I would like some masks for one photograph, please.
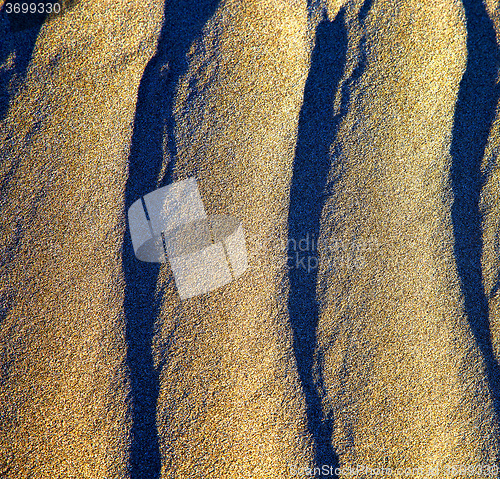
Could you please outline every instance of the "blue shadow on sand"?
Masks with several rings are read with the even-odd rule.
[[[321,364],[315,364],[314,358],[319,311],[317,299],[317,268],[295,267],[302,260],[306,266],[317,247],[320,230],[321,214],[328,192],[336,186],[328,183],[328,176],[333,158],[330,149],[335,139],[340,122],[347,112],[350,101],[352,87],[363,73],[366,64],[364,36],[360,42],[360,57],[356,66],[339,91],[340,81],[345,69],[348,46],[348,36],[346,28],[345,10],[341,9],[333,23],[323,19],[317,27],[315,45],[312,55],[310,69],[304,92],[304,99],[299,118],[298,134],[290,193],[290,202],[288,222],[288,258],[290,290],[288,305],[293,336],[293,344],[301,385],[305,396],[308,427],[314,441],[316,466],[339,467],[339,460],[333,445],[333,417],[322,411],[323,372]],[[362,26],[370,10],[374,0],[365,0],[359,11],[357,20]],[[316,242],[316,247],[302,251],[297,242],[308,237]],[[340,108],[338,112],[333,111],[336,94],[340,94]],[[318,384],[314,379],[313,370],[318,373]],[[297,260],[290,262],[294,256]]]
[[[488,296],[492,293],[485,291],[483,281],[481,259],[483,249],[482,234],[482,217],[480,209],[480,196],[484,181],[481,172],[481,165],[500,96],[500,87],[495,83],[500,65],[500,54],[496,39],[494,27],[481,0],[463,0],[467,24],[467,62],[466,69],[461,81],[456,105],[450,152],[452,157],[451,178],[454,201],[451,210],[455,242],[454,253],[469,323],[472,332],[485,361],[487,377],[498,417],[500,417],[500,384],[499,367],[491,344],[488,304]]]
[[[178,82],[187,69],[187,54],[194,40],[200,36],[203,27],[214,12],[218,2],[214,0],[178,0],[166,2],[163,24],[155,56],[148,63],[140,82],[125,195],[125,207],[127,212],[131,204],[147,193],[172,181],[173,160],[169,162],[167,170],[162,172],[164,157],[175,159],[176,155],[174,132],[173,102]],[[130,377],[130,399],[132,423],[130,457],[130,479],[154,479],[160,477],[161,461],[156,416],[160,371],[155,368],[152,353],[152,344],[155,321],[158,317],[160,300],[156,298],[155,291],[160,268],[159,264],[139,262],[135,257],[127,224],[124,241],[123,266],[125,281],[125,293],[124,308],[126,324],[127,361]]]
[[[5,117],[10,103],[14,96],[17,90],[17,85],[21,85],[25,78],[28,65],[32,57],[33,51],[41,26],[41,24],[27,25],[26,28],[18,29],[14,28],[5,9],[5,5],[0,11],[0,46],[0,63],[3,67],[0,70],[0,122]]]
[[[311,243],[319,238],[320,219],[325,197],[325,189],[331,160],[329,150],[334,140],[338,124],[334,111],[334,102],[339,82],[344,71],[347,48],[347,35],[344,23],[344,13],[340,12],[334,22],[324,20],[317,26],[315,46],[312,54],[310,70],[305,87],[303,104],[299,118],[298,136],[293,167],[288,222],[288,258],[290,288],[288,307],[293,335],[293,345],[300,379],[306,402],[308,426],[315,443],[315,464],[338,467],[338,459],[332,447],[332,421],[323,419],[320,393],[313,379],[314,355],[318,317],[318,305],[316,299],[317,268],[309,268],[317,254],[316,248]],[[310,246],[300,248],[299,241]]]

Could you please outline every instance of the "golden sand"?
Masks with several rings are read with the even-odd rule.
[[[159,466],[155,477],[260,479],[306,477],[307,467],[423,468],[409,477],[424,478],[429,467],[444,479],[450,466],[494,465],[499,459],[497,360],[500,356],[500,218],[498,156],[500,117],[487,124],[478,113],[470,131],[490,129],[478,165],[482,177],[477,206],[482,247],[479,266],[487,311],[482,317],[470,299],[475,277],[462,265],[474,266],[472,252],[462,260],[456,245],[466,244],[455,207],[461,195],[468,198],[454,178],[457,162],[468,155],[458,137],[457,117],[480,106],[461,101],[475,43],[470,9],[480,9],[493,35],[499,35],[498,2],[389,0],[360,1],[232,0],[218,3],[204,19],[196,2],[176,19],[176,5],[151,0],[122,2],[81,0],[61,15],[52,15],[37,32],[10,32],[6,15],[1,16],[0,70],[7,106],[0,123],[0,251],[0,339],[1,383],[0,478],[149,478],[153,467],[138,438],[155,436]],[[216,292],[180,301],[169,265],[162,265],[150,297],[136,299],[154,316],[150,350],[159,388],[147,402],[133,381],[142,375],[138,363],[129,361],[132,342],[149,340],[131,337],[130,277],[147,267],[130,256],[130,240],[126,226],[126,202],[151,191],[129,190],[138,175],[152,178],[156,185],[195,176],[210,214],[232,214],[244,224],[250,267],[244,275]],[[321,197],[319,268],[317,277],[318,323],[310,348],[319,401],[315,414],[331,428],[326,437],[312,427],[311,395],[305,391],[294,335],[293,283],[287,271],[287,244],[298,149],[308,98],[305,93],[313,67],[320,21],[334,23],[346,31],[345,59],[336,73],[324,106],[335,129],[325,155],[327,174]],[[166,62],[156,66],[166,77],[177,74],[172,105],[167,105],[175,128],[149,131],[160,120],[137,111],[140,84],[155,53]],[[358,266],[328,248],[335,243],[367,246]],[[156,409],[156,425],[140,437],[139,405],[152,403]],[[164,137],[163,160],[153,157],[155,133]],[[160,83],[151,98],[168,98],[168,84]],[[175,26],[189,41],[184,50],[176,43]],[[29,50],[30,35],[36,40],[24,70],[22,56]],[[319,132],[305,144],[322,144],[327,141]],[[133,154],[141,158],[141,169],[131,168]],[[327,464],[319,449],[332,451]],[[311,185],[321,172],[310,171]],[[372,477],[367,469],[354,477]],[[464,211],[465,223],[475,212]],[[132,137],[141,127],[145,136]],[[175,142],[175,159],[168,143]]]

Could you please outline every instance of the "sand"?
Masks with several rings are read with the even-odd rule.
[[[247,478],[336,477],[385,477],[473,477],[478,470],[498,478],[500,388],[500,248],[498,70],[500,63],[498,2],[438,0],[256,1],[98,2],[69,2],[63,14],[50,16],[41,27],[12,32],[5,12],[0,16],[0,253],[0,419],[0,478]],[[214,292],[180,301],[170,266],[138,262],[134,255],[125,213],[132,203],[155,188],[195,176],[208,213],[234,215],[244,226],[250,268],[238,279]]]

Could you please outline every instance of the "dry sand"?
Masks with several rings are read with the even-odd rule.
[[[270,478],[307,477],[307,467],[343,467],[342,477],[373,478],[368,469],[350,477],[346,468],[423,468],[403,477],[425,478],[428,468],[444,479],[450,466],[499,465],[500,359],[500,182],[498,164],[500,121],[497,114],[500,23],[498,2],[389,0],[318,1],[278,0],[80,2],[36,28],[12,32],[5,12],[0,18],[0,251],[0,406],[0,478]],[[195,176],[208,212],[234,215],[244,224],[250,267],[242,277],[215,292],[180,301],[169,265],[141,263],[134,256],[126,220],[127,206],[158,186]]]

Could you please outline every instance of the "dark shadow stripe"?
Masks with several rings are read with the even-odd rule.
[[[6,66],[0,70],[0,121],[4,119],[11,101],[12,101],[26,77],[27,68],[32,57],[33,51],[41,26],[37,24],[21,30],[12,30],[4,6],[0,14],[0,65],[4,64]],[[10,69],[6,64],[10,54],[13,56],[13,65]]]
[[[166,2],[164,23],[161,32],[156,54],[149,62],[140,83],[129,162],[129,170],[125,193],[126,211],[134,201],[157,188],[157,181],[162,185],[171,183],[174,160],[176,156],[173,109],[174,95],[179,79],[187,70],[187,54],[194,40],[201,35],[202,28],[214,12],[218,2],[213,0],[179,0]],[[132,423],[132,433],[130,453],[130,479],[154,479],[160,476],[161,460],[156,419],[156,409],[159,391],[159,370],[155,369],[152,354],[152,344],[155,321],[159,313],[160,299],[155,299],[155,292],[159,271],[159,264],[139,262],[134,256],[128,224],[124,240],[123,263],[125,282],[125,292],[124,309],[126,321],[127,361],[131,386],[130,398]],[[162,174],[164,154],[171,159],[167,172]],[[164,135],[168,143],[164,146]]]
[[[290,208],[288,222],[288,259],[290,290],[288,306],[293,334],[293,344],[301,385],[305,394],[308,427],[315,444],[315,462],[317,466],[339,467],[339,460],[332,443],[333,423],[331,412],[322,410],[321,396],[324,390],[323,383],[324,371],[321,363],[314,364],[319,307],[316,297],[317,279],[317,268],[309,268],[310,262],[316,264],[312,258],[318,259],[317,242],[319,235],[322,209],[335,184],[328,182],[328,174],[331,168],[332,155],[330,151],[342,119],[347,113],[353,87],[364,71],[366,64],[364,35],[357,47],[359,54],[357,64],[349,78],[341,86],[340,110],[335,114],[334,102],[346,64],[348,45],[348,35],[346,28],[345,10],[341,9],[334,22],[322,21],[316,29],[316,41],[311,60],[311,66],[305,88],[303,105],[300,113],[298,133],[290,195]],[[355,20],[362,26],[371,8],[372,0],[365,0]],[[299,241],[303,239],[303,247],[306,243],[309,237],[309,248],[300,248]],[[313,370],[317,373],[319,382],[315,384]]]
[[[317,265],[318,259],[316,242],[319,236],[321,211],[324,203],[324,192],[330,165],[329,149],[333,142],[339,122],[334,116],[334,101],[340,79],[345,67],[347,48],[347,35],[344,24],[344,12],[340,12],[334,22],[323,21],[317,26],[315,46],[312,55],[311,66],[305,87],[303,105],[300,113],[298,132],[290,194],[290,207],[288,221],[288,261],[290,288],[288,307],[293,335],[293,345],[300,379],[306,402],[308,426],[315,443],[315,459],[317,466],[328,465],[338,468],[338,458],[332,447],[332,421],[323,419],[321,398],[313,378],[314,356],[319,311],[316,298]]]
[[[456,106],[450,151],[452,156],[451,179],[454,200],[451,211],[455,240],[454,253],[465,302],[465,307],[469,324],[486,363],[487,377],[494,398],[497,415],[500,413],[499,394],[499,368],[495,358],[490,336],[488,302],[483,283],[481,259],[483,249],[482,236],[482,218],[480,210],[480,196],[484,181],[480,169],[500,93],[496,80],[500,58],[493,25],[486,12],[483,3],[479,0],[463,0],[467,22],[467,66],[461,82]]]

